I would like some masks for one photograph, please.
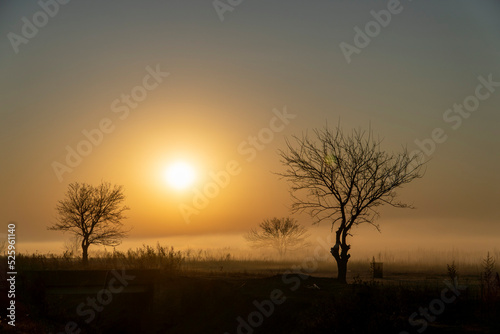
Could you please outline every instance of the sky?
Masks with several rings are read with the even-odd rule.
[[[289,185],[275,174],[283,170],[277,151],[285,148],[285,139],[339,122],[344,130],[369,127],[383,139],[383,149],[396,152],[405,144],[409,150],[421,149],[429,160],[424,177],[398,191],[401,200],[414,205],[417,209],[405,210],[383,207],[379,221],[381,233],[366,225],[354,230],[353,244],[364,249],[435,248],[495,248],[500,240],[498,128],[500,124],[500,3],[496,1],[355,1],[151,1],[90,1],[44,0],[0,3],[0,126],[2,167],[0,197],[0,217],[6,234],[8,222],[16,222],[17,244],[22,251],[59,251],[70,235],[46,229],[57,220],[55,207],[72,181],[95,184],[104,181],[123,186],[128,210],[124,226],[133,228],[123,246],[162,241],[180,247],[246,247],[241,236],[264,219],[291,215]],[[185,161],[195,169],[196,181],[186,189],[175,189],[165,181],[164,173],[174,161]],[[316,236],[330,234],[330,224],[315,225],[306,213],[293,215]],[[210,188],[215,177],[219,186]]]

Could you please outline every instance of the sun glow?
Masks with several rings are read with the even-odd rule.
[[[196,175],[195,171],[192,166],[182,161],[178,161],[169,166],[165,174],[165,178],[169,185],[176,189],[184,189],[188,187],[195,181]]]

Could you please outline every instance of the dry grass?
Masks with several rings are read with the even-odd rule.
[[[302,256],[291,256],[280,260],[261,253],[244,254],[232,253],[231,249],[227,248],[208,250],[197,250],[189,249],[182,251],[176,251],[171,247],[163,246],[158,243],[155,247],[147,245],[123,252],[119,251],[102,251],[94,252],[90,258],[87,269],[102,269],[113,268],[136,269],[161,269],[181,272],[185,274],[240,275],[266,276],[280,274],[287,271],[302,272],[321,277],[335,277],[337,272],[335,261],[330,255],[319,261],[315,260],[312,253],[304,252]],[[348,266],[350,280],[356,279],[369,280],[371,276],[370,264],[373,258],[378,262],[382,262],[386,281],[431,280],[441,280],[447,277],[447,265],[454,263],[459,277],[471,280],[479,279],[483,270],[482,263],[487,254],[482,252],[466,252],[457,250],[443,251],[419,249],[415,251],[380,252],[373,254],[354,254]],[[79,259],[74,252],[66,252],[62,254],[17,254],[17,266],[19,270],[58,270],[63,269],[74,270],[83,269]],[[500,251],[496,249],[489,251],[493,260],[500,264]]]
[[[465,324],[482,328],[491,332],[500,327],[498,314],[500,299],[500,291],[486,285],[484,261],[486,254],[429,251],[384,253],[354,257],[349,264],[348,286],[339,285],[327,277],[336,277],[336,267],[333,258],[329,257],[323,261],[304,261],[311,253],[280,260],[263,256],[235,255],[228,249],[176,251],[172,248],[158,244],[154,247],[145,245],[124,252],[114,251],[93,252],[87,268],[82,267],[80,259],[67,252],[61,255],[49,254],[17,255],[17,263],[21,278],[22,270],[67,270],[120,268],[125,269],[161,269],[161,279],[156,286],[150,310],[157,310],[149,314],[146,322],[159,327],[176,325],[180,328],[192,328],[191,332],[205,332],[206,327],[236,329],[235,317],[247,315],[254,311],[253,300],[261,300],[278,287],[287,293],[288,302],[276,310],[276,314],[265,323],[267,332],[328,332],[332,328],[350,329],[357,328],[357,332],[391,332],[395,329],[408,329],[408,317],[414,312],[439,297],[446,284],[442,281],[449,278],[450,272],[447,265],[455,264],[453,272],[466,287],[457,302],[446,306],[446,313],[430,326],[437,328],[445,327],[451,332],[456,332],[457,324]],[[64,325],[66,318],[47,318],[44,313],[30,303],[26,302],[33,321],[26,317],[18,319],[20,324],[53,330]],[[306,273],[314,277],[307,278],[297,291],[291,291],[289,283],[284,283],[282,274],[288,271]],[[384,262],[384,279],[371,279],[370,263],[374,257],[377,262]],[[80,296],[75,301],[68,299],[71,320],[75,318],[73,304],[78,305]],[[101,323],[94,322],[88,329],[88,333],[99,333]],[[490,254],[494,260],[498,260],[499,252],[494,250]],[[123,301],[109,306],[116,308],[126,305]],[[19,302],[33,295],[19,295]],[[490,278],[498,270],[490,266]],[[137,300],[131,299],[125,302],[135,306]],[[310,289],[313,283],[321,289]],[[291,320],[289,314],[296,315]],[[284,323],[290,327],[283,328]]]

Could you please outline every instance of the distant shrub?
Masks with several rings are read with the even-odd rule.
[[[458,277],[458,272],[455,263],[455,261],[453,261],[451,265],[449,264],[447,264],[447,272],[449,277],[451,281],[452,282],[454,282],[456,280],[454,279]]]

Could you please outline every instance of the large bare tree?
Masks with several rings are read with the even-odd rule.
[[[381,150],[381,140],[374,138],[372,131],[355,130],[345,135],[339,125],[333,132],[327,127],[321,130],[314,130],[315,138],[310,139],[307,133],[301,137],[293,136],[294,142],[287,140],[287,151],[280,151],[281,160],[287,170],[279,174],[290,182],[293,201],[292,212],[303,211],[309,212],[315,219],[315,224],[325,220],[332,223],[332,232],[336,226],[335,244],[330,250],[337,263],[338,280],[346,284],[347,264],[350,257],[348,239],[352,227],[364,223],[371,224],[380,231],[379,225],[374,222],[379,215],[377,208],[385,204],[400,208],[411,208],[412,206],[396,200],[396,189],[422,176],[422,165],[421,156],[409,154],[405,147],[400,153],[388,153]]]
[[[116,246],[120,244],[122,239],[127,235],[128,231],[123,229],[123,225],[120,221],[126,217],[122,213],[129,208],[121,204],[125,199],[122,186],[113,186],[109,183],[102,182],[98,186],[94,186],[84,183],[75,182],[69,185],[65,198],[59,201],[56,207],[58,214],[58,221],[48,228],[50,230],[68,231],[76,236],[81,243],[82,251],[82,260],[85,265],[88,261],[88,249],[91,244],[97,244],[109,246]]]
[[[263,247],[271,247],[276,249],[281,259],[289,250],[294,250],[307,245],[306,239],[309,236],[306,228],[298,223],[295,219],[287,217],[281,218],[267,219],[260,223],[258,229],[251,229],[251,231],[245,235],[245,239],[250,242],[253,246],[258,248]]]

